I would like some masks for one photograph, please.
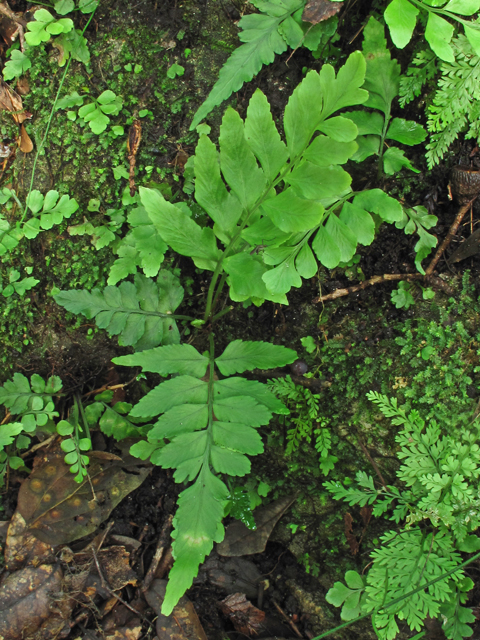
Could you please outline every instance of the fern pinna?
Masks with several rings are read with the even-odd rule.
[[[273,413],[288,413],[284,406],[269,390],[267,386],[256,381],[230,376],[259,367],[266,369],[284,365],[295,361],[296,351],[267,343],[235,341],[229,344],[221,356],[215,357],[213,338],[211,334],[209,353],[201,354],[191,345],[169,345],[114,359],[114,363],[130,366],[141,366],[143,371],[155,372],[163,376],[180,374],[160,384],[139,401],[130,414],[134,417],[150,418],[161,415],[148,434],[148,441],[141,441],[131,447],[131,453],[165,468],[173,468],[176,482],[194,481],[192,485],[180,493],[174,522],[173,549],[175,563],[171,571],[162,613],[169,615],[177,601],[191,585],[200,564],[213,548],[213,542],[220,542],[223,538],[222,518],[229,491],[218,475],[243,476],[250,472],[250,463],[244,454],[255,455],[263,451],[262,440],[256,429],[270,421]],[[228,378],[219,379],[215,369]]]

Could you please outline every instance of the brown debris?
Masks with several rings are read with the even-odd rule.
[[[24,111],[22,100],[20,95],[13,90],[9,85],[0,78],[0,110],[5,110],[11,112],[15,121],[19,124],[32,117],[30,113]]]
[[[356,555],[359,549],[359,544],[356,538],[353,533],[353,519],[350,513],[347,512],[344,517],[344,525],[345,535],[351,551],[352,555]]]
[[[343,6],[344,2],[336,2],[328,0],[310,0],[305,6],[302,16],[302,21],[309,22],[315,25],[322,21],[324,21],[337,14]]]
[[[164,616],[161,612],[161,607],[165,596],[167,580],[160,580],[156,579],[152,583],[149,590],[145,593],[145,597],[148,603],[154,610],[157,615],[156,628],[158,640],[207,640],[207,637],[192,603],[186,596],[182,596],[170,616]]]
[[[265,619],[265,613],[258,609],[247,600],[245,594],[237,593],[229,596],[219,603],[219,607],[224,615],[231,621],[237,631],[250,637],[258,636],[264,629],[263,623]]]
[[[20,126],[20,135],[18,143],[20,150],[24,153],[30,153],[33,149],[33,143],[28,134],[23,123]]]
[[[142,129],[140,120],[136,119],[130,127],[127,143],[128,157],[130,167],[129,168],[129,178],[130,194],[132,198],[135,194],[136,190],[135,181],[135,173],[136,157],[141,142],[142,134]]]
[[[122,460],[105,460],[105,454],[99,455],[95,452],[89,453],[90,462],[89,473],[91,485],[87,478],[82,484],[76,483],[70,469],[63,461],[63,452],[54,451],[45,453],[36,462],[33,471],[20,488],[17,510],[24,518],[28,529],[36,538],[54,545],[66,544],[95,531],[122,499],[141,484],[149,472],[146,465],[133,458]],[[91,484],[96,491],[93,498]]]

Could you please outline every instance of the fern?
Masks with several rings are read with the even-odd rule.
[[[174,374],[178,376],[160,384],[143,398],[133,409],[130,415],[134,417],[150,418],[162,414],[148,433],[148,443],[138,443],[131,448],[132,455],[143,458],[150,457],[153,463],[163,467],[175,469],[174,478],[179,484],[188,481],[194,483],[180,494],[174,522],[173,549],[175,563],[171,572],[161,613],[169,615],[179,598],[190,586],[200,564],[211,550],[214,542],[223,540],[223,528],[221,522],[229,492],[227,486],[216,474],[243,476],[250,472],[250,464],[245,454],[254,455],[263,452],[263,445],[256,428],[267,424],[274,413],[287,413],[286,409],[265,386],[258,382],[237,377],[217,378],[216,368],[225,376],[257,368],[269,368],[293,362],[297,356],[293,350],[267,343],[235,341],[226,348],[222,355],[215,357],[212,336],[210,352],[202,355],[192,345],[172,345],[114,359],[114,363],[129,366],[141,366],[143,371],[155,372],[163,376]],[[164,438],[170,442],[162,446]]]
[[[345,608],[345,616],[350,615],[349,597],[362,602],[352,617],[372,611],[376,632],[382,640],[392,640],[398,633],[397,619],[406,621],[411,630],[420,631],[426,617],[442,617],[447,638],[458,640],[471,635],[471,630],[466,623],[475,621],[473,615],[463,605],[473,584],[461,571],[457,571],[422,590],[407,596],[412,590],[455,569],[462,561],[460,551],[476,551],[480,546],[479,538],[471,535],[480,525],[478,490],[476,486],[480,475],[480,448],[477,443],[480,433],[480,427],[462,428],[453,431],[452,435],[444,435],[435,420],[426,425],[416,410],[407,413],[392,399],[371,391],[368,396],[394,424],[402,427],[396,438],[400,448],[398,456],[402,463],[397,475],[404,488],[389,486],[376,489],[372,478],[362,471],[357,473],[358,487],[343,487],[340,483],[328,482],[324,485],[335,497],[360,506],[374,504],[373,515],[378,516],[391,511],[389,519],[405,525],[401,531],[391,531],[381,538],[382,546],[371,554],[373,562],[367,577],[363,595],[337,582],[327,595],[327,601]]]
[[[337,24],[337,18],[333,17],[325,23],[313,25],[301,21],[301,16],[306,0],[251,0],[251,3],[262,13],[246,15],[237,23],[241,30],[239,37],[244,44],[235,50],[220,71],[218,80],[205,101],[195,113],[190,129],[192,130],[218,105],[249,81],[261,70],[262,66],[274,62],[275,54],[282,54],[289,46],[293,48],[304,46],[314,51],[319,47],[322,36],[331,34],[331,26]]]
[[[54,296],[57,303],[69,311],[77,314],[81,313],[90,319],[94,318],[98,327],[107,329],[110,335],[119,335],[119,344],[127,346],[132,345],[138,351],[151,348],[160,344],[179,343],[179,334],[173,313],[183,300],[183,289],[174,275],[167,271],[161,271],[156,283],[140,274],[135,275],[135,284],[123,281],[118,287],[108,286],[102,291],[95,289],[90,292],[83,290],[61,291]]]
[[[51,190],[44,196],[37,190],[33,190],[29,195],[27,201],[27,206],[33,216],[25,222],[22,229],[24,235],[29,239],[37,237],[41,230],[49,230],[56,224],[60,224],[65,218],[69,218],[78,208],[79,206],[75,199],[71,198],[67,195],[60,196],[59,192],[55,190]]]
[[[459,34],[451,43],[455,56],[454,62],[441,62],[440,67],[440,77],[438,81],[438,87],[432,102],[428,109],[428,115],[427,128],[431,134],[427,149],[427,161],[430,169],[437,164],[443,157],[451,144],[461,132],[466,131],[466,138],[478,139],[480,135],[480,57],[476,54],[465,36]]]
[[[414,98],[420,96],[422,90],[425,85],[435,78],[438,70],[437,59],[435,55],[431,49],[425,48],[417,53],[412,60],[407,70],[406,74],[400,77],[399,96],[399,103],[402,108],[414,100]]]

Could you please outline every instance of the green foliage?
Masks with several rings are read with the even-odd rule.
[[[99,97],[90,102],[84,103],[87,96],[79,94],[75,91],[61,99],[57,103],[57,109],[70,109],[79,105],[78,116],[85,122],[87,122],[93,133],[99,134],[105,131],[110,122],[110,116],[119,114],[123,106],[123,102],[121,98],[116,96],[114,92],[109,89],[101,93]]]
[[[402,427],[395,438],[400,448],[398,455],[401,463],[397,476],[402,488],[394,486],[375,487],[374,479],[361,471],[357,473],[357,486],[344,487],[339,482],[327,482],[323,485],[338,499],[357,505],[374,504],[373,515],[386,517],[405,527],[399,531],[390,531],[381,537],[382,546],[371,554],[373,561],[364,587],[358,582],[355,593],[349,593],[337,583],[327,595],[328,601],[338,606],[344,605],[341,616],[345,619],[372,611],[376,631],[381,639],[392,640],[399,631],[396,618],[406,621],[411,630],[420,631],[425,618],[443,617],[446,637],[458,640],[471,635],[471,630],[465,623],[474,621],[474,616],[462,606],[473,583],[459,571],[399,601],[389,609],[388,604],[416,588],[453,570],[462,562],[460,551],[476,551],[480,546],[478,538],[470,535],[480,526],[478,512],[479,500],[475,486],[480,473],[480,448],[477,443],[480,433],[480,425],[473,423],[453,430],[448,423],[443,430],[434,419],[426,424],[415,409],[407,413],[394,399],[373,391],[367,396],[393,424]],[[355,607],[345,604],[354,600]]]
[[[243,44],[235,50],[220,71],[219,78],[207,98],[194,115],[190,130],[194,130],[199,123],[218,105],[249,81],[261,70],[262,66],[273,63],[276,54],[284,53],[289,45],[293,50],[303,45],[314,52],[320,48],[322,38],[331,36],[335,31],[337,23],[337,17],[314,25],[302,21],[301,17],[306,0],[252,0],[252,3],[261,13],[244,15],[237,25],[241,30],[239,37]]]
[[[59,415],[54,409],[52,396],[58,394],[62,388],[62,381],[56,376],[52,376],[46,381],[37,374],[33,374],[29,381],[23,374],[15,373],[12,379],[7,381],[0,389],[0,402],[8,411],[6,418],[16,416],[13,422],[4,420],[0,427],[0,486],[3,486],[5,473],[9,467],[17,469],[23,466],[23,460],[14,454],[17,450],[29,448],[30,440],[30,435],[40,431],[51,431],[53,427],[53,419]]]
[[[173,79],[178,76],[179,77],[183,76],[185,71],[184,67],[183,66],[176,63],[172,64],[167,71],[167,77]]]
[[[438,163],[444,156],[450,145],[458,136],[461,132],[466,131],[465,137],[475,139],[480,136],[479,109],[480,91],[479,87],[480,77],[480,57],[464,36],[460,35],[452,41],[452,47],[455,54],[455,60],[451,62],[442,62],[440,66],[440,76],[435,94],[427,112],[428,117],[427,126],[430,133],[430,140],[427,146],[427,161],[430,168]]]
[[[417,232],[420,237],[414,248],[416,253],[415,264],[419,272],[425,275],[425,272],[420,262],[430,254],[432,249],[437,245],[437,238],[426,231],[436,225],[438,220],[437,216],[429,215],[425,207],[419,206],[411,208],[404,208],[403,219],[396,223],[396,227],[404,230],[405,234],[409,235]]]
[[[447,2],[437,1],[427,3],[416,0],[412,3],[408,0],[393,0],[385,10],[384,17],[389,28],[391,37],[395,45],[399,48],[403,48],[411,41],[420,9],[427,14],[427,22],[425,32],[425,38],[433,51],[442,61],[453,63],[455,58],[451,43],[454,32],[454,26],[444,18],[448,18],[459,24],[463,25],[466,37],[477,54],[480,54],[480,26],[478,21],[469,21],[459,16],[473,16],[480,8],[480,0],[448,0]]]
[[[148,433],[148,442],[140,442],[131,448],[132,455],[143,459],[150,457],[152,463],[167,468],[173,468],[176,482],[194,482],[179,495],[178,508],[174,519],[173,548],[175,563],[171,571],[162,610],[164,615],[169,615],[180,597],[191,584],[200,564],[211,550],[215,541],[220,543],[224,534],[221,522],[229,492],[223,481],[216,475],[245,476],[250,470],[250,464],[245,454],[256,455],[264,450],[257,428],[268,423],[274,413],[285,414],[287,410],[262,383],[237,377],[217,378],[216,369],[224,376],[261,367],[283,366],[294,361],[297,355],[293,350],[266,343],[236,341],[230,344],[220,356],[215,357],[212,337],[210,353],[201,354],[191,345],[171,345],[113,359],[116,365],[141,366],[143,371],[155,372],[163,376],[175,373],[179,375],[161,383],[140,400],[131,411],[131,416],[150,419],[162,414]]]
[[[68,18],[63,18],[56,20],[50,12],[43,8],[35,11],[34,17],[35,19],[27,24],[27,31],[25,34],[25,41],[31,46],[36,46],[49,41],[52,36],[70,32],[74,27],[73,21]]]
[[[77,210],[79,205],[74,198],[71,198],[67,195],[61,195],[55,190],[50,190],[44,197],[37,189],[30,192],[27,201],[27,205],[32,215],[23,225],[22,231],[26,238],[31,239],[37,237],[41,230],[49,230],[56,224],[60,224],[64,218],[70,218],[73,213]]]
[[[369,112],[364,110],[345,113],[357,126],[359,136],[355,139],[359,147],[351,159],[360,162],[373,155],[378,155],[383,171],[388,175],[392,175],[404,167],[418,173],[405,156],[403,151],[397,147],[390,146],[384,152],[385,140],[392,140],[411,146],[424,142],[427,134],[423,127],[417,123],[400,118],[391,118],[392,101],[399,95],[400,65],[396,60],[392,60],[384,35],[384,28],[375,18],[371,17],[364,30],[363,52],[367,61],[364,87],[369,93],[369,97],[364,106],[378,110]]]
[[[124,210],[120,209],[107,209],[105,216],[111,220],[101,225],[95,226],[84,217],[84,222],[80,224],[69,226],[68,231],[71,236],[76,236],[91,235],[91,242],[95,249],[99,250],[110,245],[119,239],[118,234],[125,220]],[[116,282],[109,282],[109,284],[116,284]]]
[[[192,257],[197,267],[219,273],[226,270],[232,301],[252,300],[259,305],[264,299],[286,303],[285,294],[293,287],[301,287],[302,278],[313,277],[318,269],[317,260],[329,269],[351,259],[359,244],[369,244],[373,241],[375,226],[372,213],[389,222],[400,221],[403,215],[401,205],[377,188],[353,195],[350,188],[351,177],[341,166],[356,152],[357,128],[350,119],[332,115],[341,108],[363,103],[369,95],[360,87],[364,83],[365,62],[361,53],[352,54],[336,76],[331,65],[324,65],[319,74],[311,70],[293,93],[285,110],[284,123],[287,145],[282,141],[271,116],[268,101],[259,89],[251,99],[245,123],[233,109],[226,110],[220,130],[220,155],[206,134],[201,136],[195,152],[195,198],[214,222],[213,228],[202,228],[179,207],[168,202],[156,191],[140,187],[141,201],[163,240],[178,253]],[[226,247],[224,252],[218,247],[217,239]],[[311,139],[318,130],[323,134]],[[319,105],[316,110],[306,105]]]
[[[40,281],[32,277],[27,277],[20,280],[21,275],[19,271],[13,268],[11,268],[8,275],[9,283],[3,288],[3,280],[0,276],[0,287],[2,295],[7,298],[16,293],[20,296],[22,296],[29,290],[36,286]],[[31,272],[31,268],[27,268]]]
[[[183,289],[174,275],[167,271],[161,271],[156,282],[137,273],[134,283],[122,282],[118,287],[108,286],[102,291],[94,288],[91,292],[84,290],[61,291],[53,296],[56,302],[72,313],[85,315],[89,319],[94,318],[98,327],[107,329],[109,335],[119,335],[119,344],[126,346],[132,345],[138,351],[149,349],[160,344],[173,344],[179,342],[179,334],[173,313],[183,300]]]
[[[4,79],[7,81],[19,77],[31,67],[31,61],[27,55],[17,49],[11,51],[10,59],[6,62],[2,71]]]
[[[327,475],[333,468],[338,458],[330,453],[332,445],[331,434],[327,421],[321,415],[319,404],[320,396],[312,393],[310,389],[294,383],[289,375],[285,377],[269,381],[269,388],[276,396],[284,402],[291,414],[282,417],[287,428],[286,441],[287,439],[286,455],[290,455],[299,450],[303,442],[309,444],[314,440],[314,445],[320,456],[319,461],[319,466],[323,474]]]

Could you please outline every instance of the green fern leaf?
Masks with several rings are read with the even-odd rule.
[[[239,37],[245,43],[235,50],[220,71],[218,80],[206,100],[195,113],[190,130],[194,130],[199,123],[208,115],[213,108],[225,100],[234,92],[239,90],[245,82],[249,81],[261,70],[262,66],[270,64],[274,61],[275,55],[282,53],[287,49],[287,45],[283,37],[279,34],[278,30],[283,21],[290,17],[292,13],[304,6],[304,2],[290,2],[291,7],[285,9],[285,5],[276,7],[276,15],[253,14],[245,16],[240,20],[238,25],[242,30]]]
[[[283,405],[260,383],[236,378],[218,379],[214,371],[215,363],[223,374],[251,369],[260,366],[282,366],[294,360],[297,355],[292,350],[266,343],[234,341],[215,361],[212,344],[210,355],[202,355],[189,345],[160,347],[143,353],[115,358],[114,363],[130,366],[140,365],[145,371],[155,371],[165,375],[169,373],[192,374],[178,376],[160,384],[143,398],[129,414],[134,417],[151,417],[162,414],[148,433],[149,447],[136,447],[131,449],[132,456],[149,457],[154,464],[173,469],[176,482],[194,481],[193,485],[180,494],[178,510],[174,522],[175,526],[173,552],[176,560],[170,576],[162,612],[167,616],[197,574],[199,564],[211,550],[214,542],[223,539],[221,521],[228,492],[226,486],[213,473],[244,477],[251,470],[247,455],[255,455],[263,451],[263,442],[255,428],[268,424],[273,412],[286,413]],[[165,438],[170,441],[159,449],[158,443]]]
[[[84,290],[61,291],[54,296],[57,303],[73,313],[85,315],[89,319],[95,318],[98,327],[107,329],[110,335],[119,335],[119,344],[135,346],[137,351],[151,348],[159,344],[174,344],[179,342],[179,334],[175,321],[171,316],[183,298],[183,289],[176,278],[168,272],[162,272],[156,283],[140,274],[135,275],[135,283],[123,282],[117,287],[109,286],[102,291],[95,289],[91,292]]]

